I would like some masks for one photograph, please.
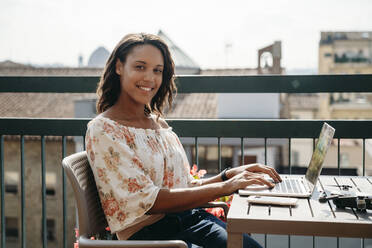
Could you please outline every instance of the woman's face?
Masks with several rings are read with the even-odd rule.
[[[154,46],[149,44],[135,46],[127,56],[126,60],[123,64],[118,58],[116,65],[116,73],[120,76],[121,92],[119,97],[126,101],[129,100],[133,104],[137,104],[144,105],[150,103],[152,98],[154,97],[161,85],[164,66],[164,60],[160,50]]]

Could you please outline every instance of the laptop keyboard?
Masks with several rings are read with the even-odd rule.
[[[271,189],[272,192],[293,193],[299,193],[297,194],[305,193],[303,189],[300,185],[302,183],[299,179],[295,179],[285,178],[281,180],[283,181],[282,182],[275,184],[274,188]]]

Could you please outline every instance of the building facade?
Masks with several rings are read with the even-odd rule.
[[[24,160],[25,176],[24,180],[25,206],[25,236],[27,243],[32,247],[42,247],[42,211],[41,164],[41,142],[40,138],[25,136],[24,155]],[[61,146],[62,142],[60,138],[52,137],[46,137],[45,164],[46,197],[45,201],[47,230],[47,245],[50,247],[62,247],[63,241],[63,209],[62,168],[61,164],[62,152]],[[21,163],[20,137],[8,136],[4,138],[4,152],[5,204],[6,244],[8,248],[21,247],[22,224],[21,215],[21,177],[20,173]],[[71,246],[75,239],[74,235],[75,219],[75,204],[72,189],[66,178],[66,221],[67,234],[66,232],[67,244]],[[74,143],[70,138],[66,143],[66,154],[71,154],[76,151]]]
[[[372,73],[372,32],[321,32],[321,38],[319,44],[319,74],[368,74]]]
[[[84,99],[91,99],[96,94],[69,94],[47,93],[0,93],[0,116],[5,117],[69,118],[75,118],[76,103]],[[41,137],[24,136],[24,160],[25,176],[24,180],[25,190],[25,232],[26,243],[31,247],[42,247],[42,224],[41,153]],[[61,137],[45,136],[45,157],[46,203],[47,243],[48,247],[63,247],[63,218],[62,167],[61,163],[62,155],[62,142]],[[22,228],[21,209],[21,141],[19,136],[4,136],[4,153],[5,205],[6,247],[12,248],[21,247]],[[83,75],[96,76],[101,74],[103,68],[40,68],[7,61],[0,63],[0,76],[64,76],[68,75],[75,76]],[[74,196],[69,182],[66,177],[66,230],[67,246],[72,247],[75,240],[76,213]],[[66,155],[76,152],[79,147],[75,141],[79,138],[67,137],[66,142]]]
[[[318,74],[367,74],[372,73],[372,32],[321,32],[321,37],[319,43]],[[296,119],[372,119],[372,98],[370,94],[352,93],[319,93],[317,94],[288,94],[287,98],[289,118]],[[337,168],[339,163],[345,173],[362,175],[362,140],[345,139],[340,141],[340,157],[337,156],[338,150],[338,142],[335,140],[332,144],[324,162],[326,168],[330,170]],[[302,167],[307,166],[313,149],[313,140],[294,139],[291,154],[293,163]],[[372,175],[372,149],[370,140],[366,140],[365,149],[366,175]]]

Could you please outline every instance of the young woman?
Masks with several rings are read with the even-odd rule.
[[[194,244],[205,247],[226,247],[227,236],[225,223],[197,207],[224,195],[228,195],[251,184],[274,186],[262,177],[262,173],[269,174],[276,182],[281,180],[276,171],[270,167],[258,164],[246,165],[226,170],[220,175],[208,179],[196,180],[189,174],[190,168],[183,148],[177,136],[162,118],[162,111],[165,104],[171,105],[176,88],[174,82],[174,64],[167,46],[158,36],[140,33],[127,35],[116,46],[108,60],[97,89],[98,98],[97,105],[98,116],[89,122],[86,137],[87,153],[96,181],[103,209],[112,232],[120,239],[160,240],[169,239],[180,239],[188,243],[190,247]],[[247,235],[244,240],[246,246],[261,247]]]

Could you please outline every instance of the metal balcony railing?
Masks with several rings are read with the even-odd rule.
[[[179,137],[194,137],[195,143],[196,163],[198,156],[198,138],[209,137],[217,138],[219,162],[218,167],[221,171],[221,138],[227,138],[231,137],[240,139],[241,155],[242,162],[244,155],[244,139],[255,138],[260,138],[264,139],[265,163],[267,158],[267,143],[269,139],[288,139],[288,157],[289,170],[291,174],[291,143],[294,138],[308,138],[314,141],[318,137],[320,128],[323,122],[326,121],[336,128],[335,138],[338,142],[338,175],[341,171],[339,146],[341,139],[362,139],[362,175],[366,175],[365,150],[366,139],[372,139],[372,120],[297,120],[277,119],[263,120],[241,119],[188,119],[167,120]],[[25,248],[27,244],[26,225],[34,225],[26,222],[26,214],[28,210],[25,187],[25,137],[36,136],[40,145],[41,191],[41,203],[42,228],[41,242],[44,248],[48,243],[46,177],[46,143],[45,138],[51,136],[59,138],[61,147],[60,160],[67,155],[66,144],[68,138],[72,136],[84,136],[89,119],[66,119],[20,118],[0,117],[0,168],[1,176],[0,180],[1,188],[1,247],[6,247],[5,210],[7,206],[5,199],[4,165],[6,158],[4,154],[4,141],[7,137],[12,136],[19,138],[20,156],[20,216],[21,235],[20,245]],[[177,78],[178,93],[301,93],[372,92],[372,75],[313,75],[309,76],[181,76]],[[0,76],[0,93],[31,93],[94,93],[99,77],[52,77],[48,76],[40,77]],[[67,216],[76,214],[67,211],[67,187],[64,173],[60,167],[62,179],[56,180],[62,184],[62,236],[62,247],[67,247],[72,245],[67,242],[67,237],[71,231],[67,224]],[[360,244],[363,248],[365,242],[363,238]],[[313,248],[316,242],[313,237]],[[289,237],[288,245],[292,244]],[[340,242],[337,238],[337,247]]]

